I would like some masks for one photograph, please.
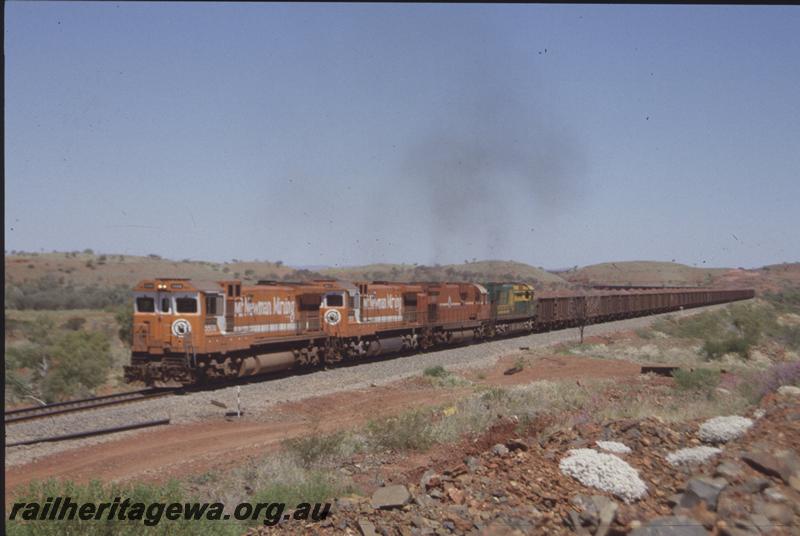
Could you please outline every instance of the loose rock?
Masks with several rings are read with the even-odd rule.
[[[774,502],[786,502],[786,496],[781,493],[777,488],[771,487],[766,489],[763,493],[764,497],[768,499],[769,501]]]
[[[671,453],[667,455],[667,461],[674,466],[684,464],[692,464],[701,463],[722,452],[722,450],[716,447],[701,446],[697,447],[685,448]]]
[[[505,445],[501,444],[496,444],[491,448],[492,453],[498,456],[504,456],[508,454],[509,450]]]
[[[749,494],[759,493],[770,486],[771,482],[769,480],[762,478],[751,478],[742,485],[742,489]]]
[[[715,472],[715,476],[719,476],[730,480],[738,478],[742,473],[741,469],[738,465],[728,462],[723,462],[717,466]]]
[[[697,477],[690,480],[687,484],[683,499],[680,504],[684,507],[691,508],[703,501],[709,510],[715,511],[717,507],[717,501],[720,493],[727,485],[727,480],[720,478]]]
[[[701,523],[686,516],[670,516],[653,519],[645,525],[632,531],[629,536],[707,536],[707,532]]]
[[[793,519],[793,509],[786,504],[769,503],[764,505],[761,511],[767,518],[778,524],[786,526],[791,526]]]
[[[377,489],[372,497],[372,507],[376,509],[389,509],[402,507],[410,501],[410,494],[404,485],[392,485]]]
[[[614,455],[601,453],[591,449],[576,449],[568,452],[568,456],[562,459],[559,465],[562,472],[576,479],[586,486],[591,486],[611,493],[629,503],[635,501],[646,494],[647,488],[636,470],[623,460]]]
[[[620,442],[612,441],[596,441],[597,446],[601,449],[607,451],[617,453],[623,453],[623,454],[632,452],[630,448],[624,444]]]
[[[428,469],[422,476],[420,480],[420,486],[423,490],[427,490],[428,488],[437,486],[440,482],[440,478],[438,474],[432,469]]]
[[[527,443],[523,440],[518,438],[514,438],[507,441],[505,446],[511,451],[515,451],[519,450],[524,451],[528,451],[529,447]]]
[[[377,536],[375,529],[375,525],[367,520],[362,519],[358,521],[358,525],[359,531],[362,536]]]
[[[719,443],[724,443],[742,436],[752,425],[753,421],[749,418],[738,416],[722,416],[712,418],[701,424],[699,432],[700,439],[706,442]]]
[[[763,450],[757,449],[748,452],[742,455],[742,459],[752,467],[757,470],[767,475],[782,478],[787,484],[793,475],[800,474],[800,460],[793,451],[784,450],[773,453]]]

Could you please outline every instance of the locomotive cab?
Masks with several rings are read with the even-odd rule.
[[[490,302],[492,306],[493,316],[500,317],[518,317],[531,316],[535,315],[535,304],[534,289],[531,285],[522,283],[489,283],[485,284],[490,296]]]
[[[342,319],[348,316],[347,311],[347,292],[338,290],[334,291],[326,292],[323,296],[321,307],[323,311],[323,318],[328,327],[333,327],[337,326],[341,323]]]
[[[219,284],[213,283],[205,284],[183,279],[157,279],[140,283],[134,290],[134,309],[132,351],[137,352],[146,352],[152,354],[160,354],[185,351],[187,344],[191,345],[193,339],[203,339],[198,334],[221,332],[225,330],[225,305],[223,291]]]
[[[331,290],[323,294],[321,306],[323,320],[328,329],[334,329],[338,326],[341,327],[342,321],[346,319],[346,324],[358,324],[362,322],[361,312],[362,304],[362,293],[366,287],[365,285],[354,285],[346,282],[338,281],[336,290]]]

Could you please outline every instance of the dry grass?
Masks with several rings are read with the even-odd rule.
[[[284,502],[288,504],[298,504],[302,502],[325,502],[352,491],[352,485],[349,480],[330,466],[306,468],[292,456],[283,453],[249,462],[245,465],[224,473],[207,473],[188,480],[182,485],[202,500],[232,505],[242,502]]]

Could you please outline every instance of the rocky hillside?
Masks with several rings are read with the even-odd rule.
[[[542,419],[525,426],[513,418],[498,424],[477,440],[463,443],[424,468],[401,475],[382,485],[369,497],[344,497],[336,501],[332,515],[319,524],[319,534],[355,533],[365,535],[483,534],[502,535],[545,534],[570,534],[602,536],[612,534],[684,536],[714,534],[727,535],[796,534],[800,518],[800,387],[785,387],[763,401],[750,417],[723,417],[671,424],[657,418],[616,420],[598,424],[589,423],[549,435],[545,433],[553,420]],[[282,526],[252,530],[250,534],[284,533],[295,528],[290,522]]]

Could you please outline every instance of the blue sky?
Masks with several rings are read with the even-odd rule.
[[[77,3],[26,3],[6,2],[5,250],[47,251],[92,248],[97,251],[213,260],[270,259],[297,265],[335,265],[380,262],[448,263],[474,258],[511,259],[553,268],[613,260],[672,260],[700,266],[754,266],[800,259],[800,8],[740,6],[437,5]]]

